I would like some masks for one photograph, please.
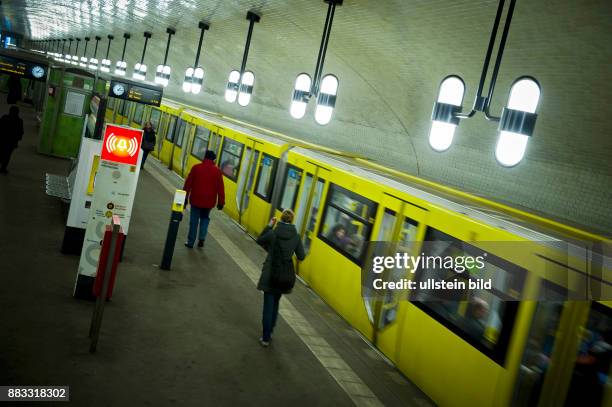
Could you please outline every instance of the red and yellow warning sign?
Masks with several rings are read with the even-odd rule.
[[[101,155],[101,159],[131,165],[136,165],[138,160],[142,138],[142,130],[126,127],[107,124],[105,129]]]

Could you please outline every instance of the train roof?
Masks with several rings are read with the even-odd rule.
[[[595,239],[586,239],[570,234],[564,234],[554,230],[518,217],[513,214],[502,211],[466,197],[439,190],[375,168],[369,168],[366,164],[350,158],[333,156],[327,153],[301,148],[293,148],[295,152],[330,164],[342,170],[411,195],[429,202],[435,205],[469,217],[497,228],[502,229],[528,240],[547,243],[549,245],[558,245],[563,242],[574,246],[583,247],[586,240],[590,242],[599,241]]]
[[[288,144],[287,141],[280,138],[271,136],[267,134],[228,120],[216,114],[189,108],[182,111],[183,112],[217,124],[221,127],[230,129],[248,136],[260,139],[280,146]]]

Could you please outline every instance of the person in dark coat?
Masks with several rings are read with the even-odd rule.
[[[270,343],[271,337],[277,318],[281,295],[290,293],[295,282],[295,272],[292,258],[294,253],[300,262],[306,257],[302,242],[293,222],[294,212],[288,209],[282,212],[281,220],[277,225],[276,218],[272,218],[269,224],[262,232],[256,242],[268,250],[268,254],[264,262],[257,288],[264,293],[264,300],[262,317],[263,333],[259,343],[266,348]]]
[[[0,118],[0,173],[4,174],[8,173],[7,167],[13,150],[17,147],[18,143],[22,138],[24,132],[23,127],[23,121],[19,116],[19,108],[16,106],[11,106],[9,110],[9,114],[5,115]]]
[[[156,143],[156,134],[151,122],[146,122],[143,128],[143,140],[141,144],[141,147],[143,151],[143,155],[141,163],[141,169],[144,169],[144,165],[149,153],[154,150]]]
[[[8,80],[7,86],[8,86],[7,104],[15,104],[21,100],[22,94],[22,87],[20,78],[16,76],[11,75]]]

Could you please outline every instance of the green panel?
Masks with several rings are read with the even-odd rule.
[[[51,69],[49,85],[56,87],[56,95],[52,97],[47,95],[44,107],[40,133],[39,152],[64,157],[77,157],[84,121],[84,115],[89,112],[89,105],[94,84],[94,79],[85,77],[72,73],[65,72],[62,80],[62,69]],[[66,97],[69,90],[85,94],[83,115],[79,117],[63,113]],[[54,131],[53,121],[56,107],[58,109],[57,120]],[[63,88],[59,91],[59,83],[62,82]]]

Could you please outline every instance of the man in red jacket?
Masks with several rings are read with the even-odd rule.
[[[225,202],[223,178],[221,171],[215,164],[216,155],[213,151],[208,150],[202,163],[193,166],[186,180],[183,188],[187,193],[186,201],[191,204],[189,232],[188,233],[188,239],[184,246],[193,249],[199,224],[199,236],[198,247],[203,247],[207,232],[208,227],[210,220],[209,215],[212,208],[216,205],[217,209],[222,210]]]

